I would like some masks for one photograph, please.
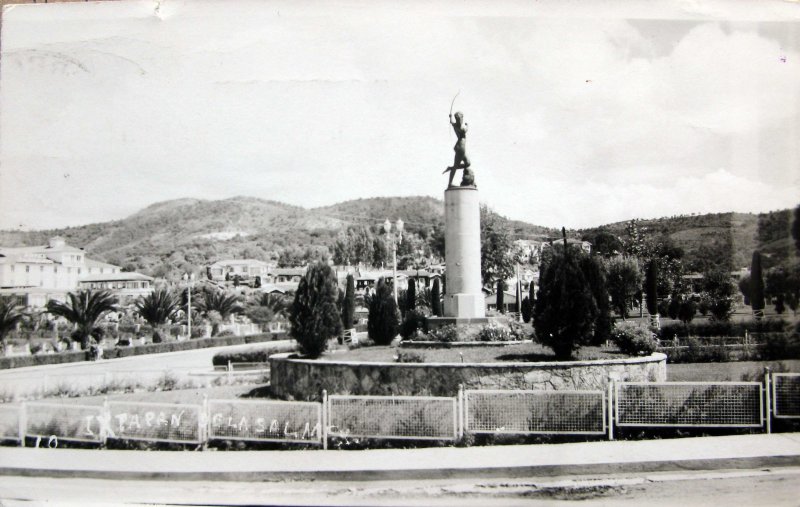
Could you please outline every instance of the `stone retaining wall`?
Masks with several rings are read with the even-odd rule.
[[[323,389],[332,394],[375,395],[419,395],[454,396],[460,384],[466,389],[540,389],[544,390],[575,389],[603,389],[607,387],[609,374],[616,380],[666,382],[666,354],[655,353],[650,356],[639,358],[585,361],[526,363],[406,363],[350,362],[291,358],[292,354],[278,354],[270,357],[271,392],[282,398],[298,400],[319,400]]]

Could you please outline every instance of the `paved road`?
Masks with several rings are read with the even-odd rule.
[[[0,396],[6,397],[14,393],[20,395],[38,389],[52,390],[58,388],[79,389],[109,381],[113,378],[120,379],[124,378],[126,372],[136,372],[128,377],[143,381],[151,381],[163,376],[166,371],[180,380],[185,380],[191,373],[212,371],[212,357],[219,352],[249,349],[256,347],[266,347],[284,350],[291,346],[292,341],[286,340],[251,344],[227,346],[158,354],[153,354],[88,362],[81,362],[10,369],[0,371]]]
[[[468,506],[491,505],[551,505],[555,504],[655,506],[732,505],[797,506],[800,493],[800,466],[764,470],[729,470],[690,472],[525,478],[403,480],[374,482],[344,481],[207,482],[193,481],[146,481],[83,479],[62,479],[4,476],[0,477],[0,503],[6,507],[56,500],[61,505],[77,505],[91,502],[107,505],[151,504],[214,505],[449,505]]]

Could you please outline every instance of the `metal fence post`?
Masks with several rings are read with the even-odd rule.
[[[20,410],[18,420],[18,434],[20,442],[20,447],[25,447],[25,440],[27,424],[27,403],[23,401],[20,406]]]
[[[103,404],[102,408],[101,417],[104,423],[101,427],[100,435],[101,445],[106,447],[108,435],[108,429],[111,424],[111,415],[107,396],[105,396],[103,400]]]
[[[329,415],[328,410],[329,410],[327,390],[323,390],[322,393],[321,421],[322,425],[321,432],[323,450],[328,450],[328,433]]]
[[[613,395],[614,391],[615,381],[613,377],[609,375],[608,377],[607,394],[607,418],[606,416],[608,427],[607,426],[608,435],[608,439],[613,442],[614,439],[614,433],[613,429],[614,425],[613,402]]]
[[[764,410],[766,421],[766,430],[767,434],[771,434],[771,414],[772,410],[771,387],[771,376],[770,367],[764,367],[764,383],[765,393],[764,398],[765,410]]]
[[[458,395],[457,410],[458,414],[457,433],[457,439],[459,440],[463,438],[464,434],[464,423],[465,419],[464,404],[464,391],[463,384],[459,384]]]
[[[210,419],[208,398],[207,394],[203,394],[202,408],[198,422],[199,426],[198,433],[198,438],[202,443],[201,449],[205,450],[208,443],[208,437],[210,433]]]

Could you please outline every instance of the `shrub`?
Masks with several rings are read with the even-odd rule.
[[[477,339],[484,342],[493,341],[508,341],[512,339],[510,331],[508,328],[501,326],[494,322],[482,327],[477,335]]]
[[[383,279],[379,279],[375,293],[370,302],[368,318],[368,334],[369,338],[379,345],[389,345],[398,333],[399,327],[398,311],[397,306],[394,300],[391,288],[387,285]]]
[[[509,331],[511,336],[511,340],[523,340],[527,338],[527,331],[525,326],[516,321],[508,321]]]
[[[657,343],[651,331],[647,327],[631,322],[618,322],[612,331],[612,339],[622,353],[633,355],[648,355],[653,353],[657,347]]]
[[[527,296],[522,300],[521,307],[521,312],[524,323],[529,323],[532,317],[532,306],[530,298]]]
[[[429,336],[433,341],[448,342],[454,342],[458,341],[459,337],[457,327],[451,324],[440,327],[433,330],[429,331]]]
[[[425,330],[426,322],[426,317],[421,309],[408,310],[400,328],[400,334],[405,339],[409,339],[416,335],[417,331],[421,329]]]
[[[396,362],[401,363],[425,363],[425,357],[422,353],[415,351],[409,351],[401,350],[397,357]]]

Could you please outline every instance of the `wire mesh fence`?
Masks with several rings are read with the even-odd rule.
[[[77,441],[100,443],[104,443],[104,428],[107,423],[107,417],[104,417],[104,410],[102,406],[64,404],[39,402],[31,402],[26,405],[25,416],[26,421],[25,430],[26,436],[47,438],[54,437],[60,440]]]
[[[108,430],[108,437],[129,440],[144,440],[158,442],[189,443],[202,443],[205,437],[202,428],[205,422],[203,406],[199,405],[160,403],[119,402],[109,402],[108,407],[110,419]]]
[[[774,373],[772,376],[772,389],[773,415],[777,418],[800,418],[800,374],[784,373]]]
[[[268,401],[252,400],[243,401],[235,400],[208,400],[209,426],[209,439],[223,439],[257,441],[292,442],[322,444],[322,404],[313,402]]]
[[[605,397],[603,391],[536,391],[528,390],[520,391],[498,390],[466,390],[465,394],[465,431],[473,433],[552,434],[604,434],[606,430]]]
[[[444,397],[386,396],[359,396],[333,395],[328,398],[328,433],[332,436],[347,436],[382,439],[455,440],[457,436],[457,399]]]
[[[19,436],[21,412],[21,406],[17,405],[0,405],[0,440],[19,440]]]
[[[761,382],[729,382],[711,383],[689,382],[657,383],[632,383],[625,382],[617,384],[616,397],[616,426],[700,427],[761,427],[764,421],[763,394]]]

